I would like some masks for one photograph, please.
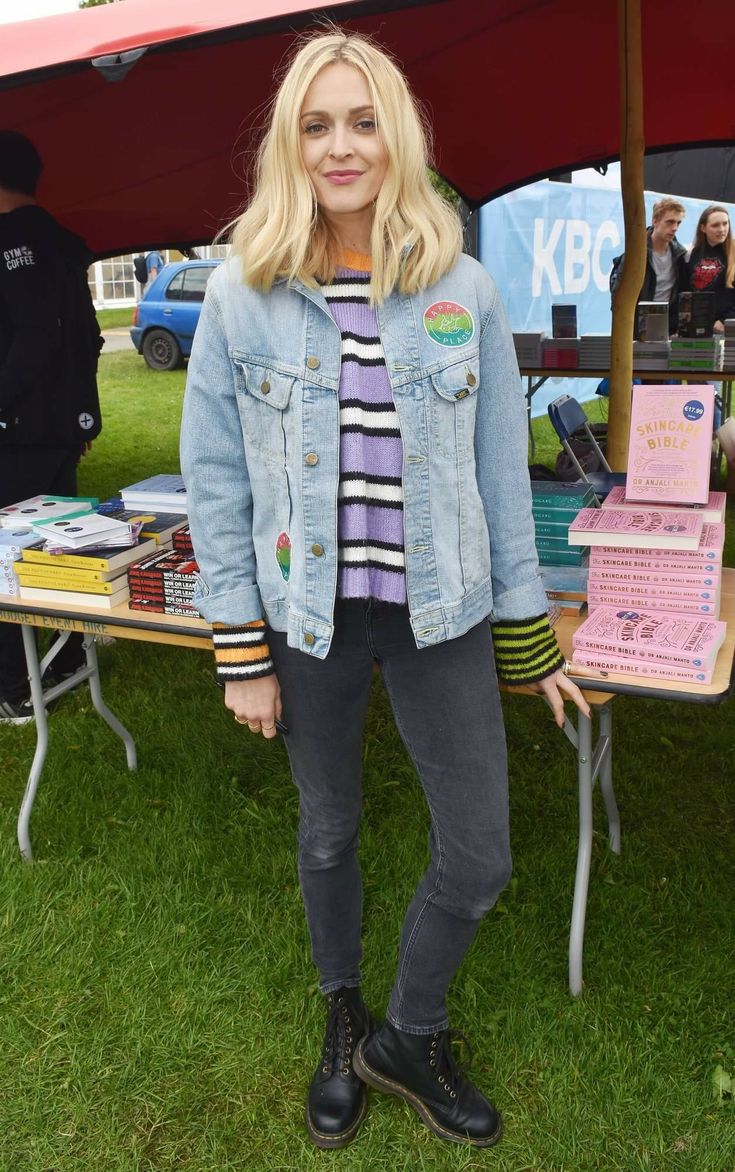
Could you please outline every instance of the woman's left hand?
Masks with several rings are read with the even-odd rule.
[[[534,684],[529,685],[531,690],[545,697],[549,704],[554,714],[555,721],[561,729],[564,725],[564,699],[571,699],[585,716],[590,717],[590,708],[579,688],[559,669],[553,674]]]

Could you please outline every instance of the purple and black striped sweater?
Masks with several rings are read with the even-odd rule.
[[[344,598],[372,598],[401,605],[406,603],[402,476],[403,454],[402,440],[380,337],[376,309],[369,305],[370,278],[370,258],[349,252],[344,254],[333,281],[321,288],[341,335],[341,369],[339,387],[340,423],[340,478],[338,502],[338,594]]]

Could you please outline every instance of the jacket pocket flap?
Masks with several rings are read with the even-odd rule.
[[[479,384],[479,360],[466,358],[431,374],[432,386],[442,398],[452,401],[461,400],[468,397],[477,391]]]
[[[252,362],[240,357],[234,352],[233,359],[242,374],[243,388],[249,395],[278,410],[284,410],[288,405],[296,379],[294,375],[287,374],[268,366]]]

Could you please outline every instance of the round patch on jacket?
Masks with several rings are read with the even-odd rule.
[[[440,346],[453,347],[465,345],[473,338],[475,330],[474,320],[469,310],[454,301],[442,301],[434,303],[427,308],[423,316],[424,327],[429,338]]]

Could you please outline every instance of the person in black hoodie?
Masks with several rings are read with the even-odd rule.
[[[692,247],[681,259],[680,291],[702,291],[716,294],[714,332],[723,333],[726,318],[735,316],[735,249],[728,212],[723,206],[713,204],[706,207],[700,215]]]
[[[87,270],[92,258],[83,240],[60,226],[36,201],[35,195],[43,164],[33,143],[17,131],[0,130],[0,507],[40,494],[76,496],[76,463],[102,429],[96,377],[101,338],[87,281]],[[21,723],[33,717],[20,626],[0,624],[0,723]],[[48,684],[68,676],[82,663],[81,636],[74,636],[61,648],[43,681]]]
[[[686,214],[686,210],[679,201],[664,197],[655,203],[652,212],[652,226],[647,229],[647,258],[643,283],[638,298],[638,302],[667,301],[669,305],[669,334],[675,333],[678,325],[678,293],[680,289],[680,263],[686,249],[677,241],[676,234]],[[613,301],[623,271],[625,256],[625,252],[621,256],[613,258],[613,267],[610,276],[610,290]]]

